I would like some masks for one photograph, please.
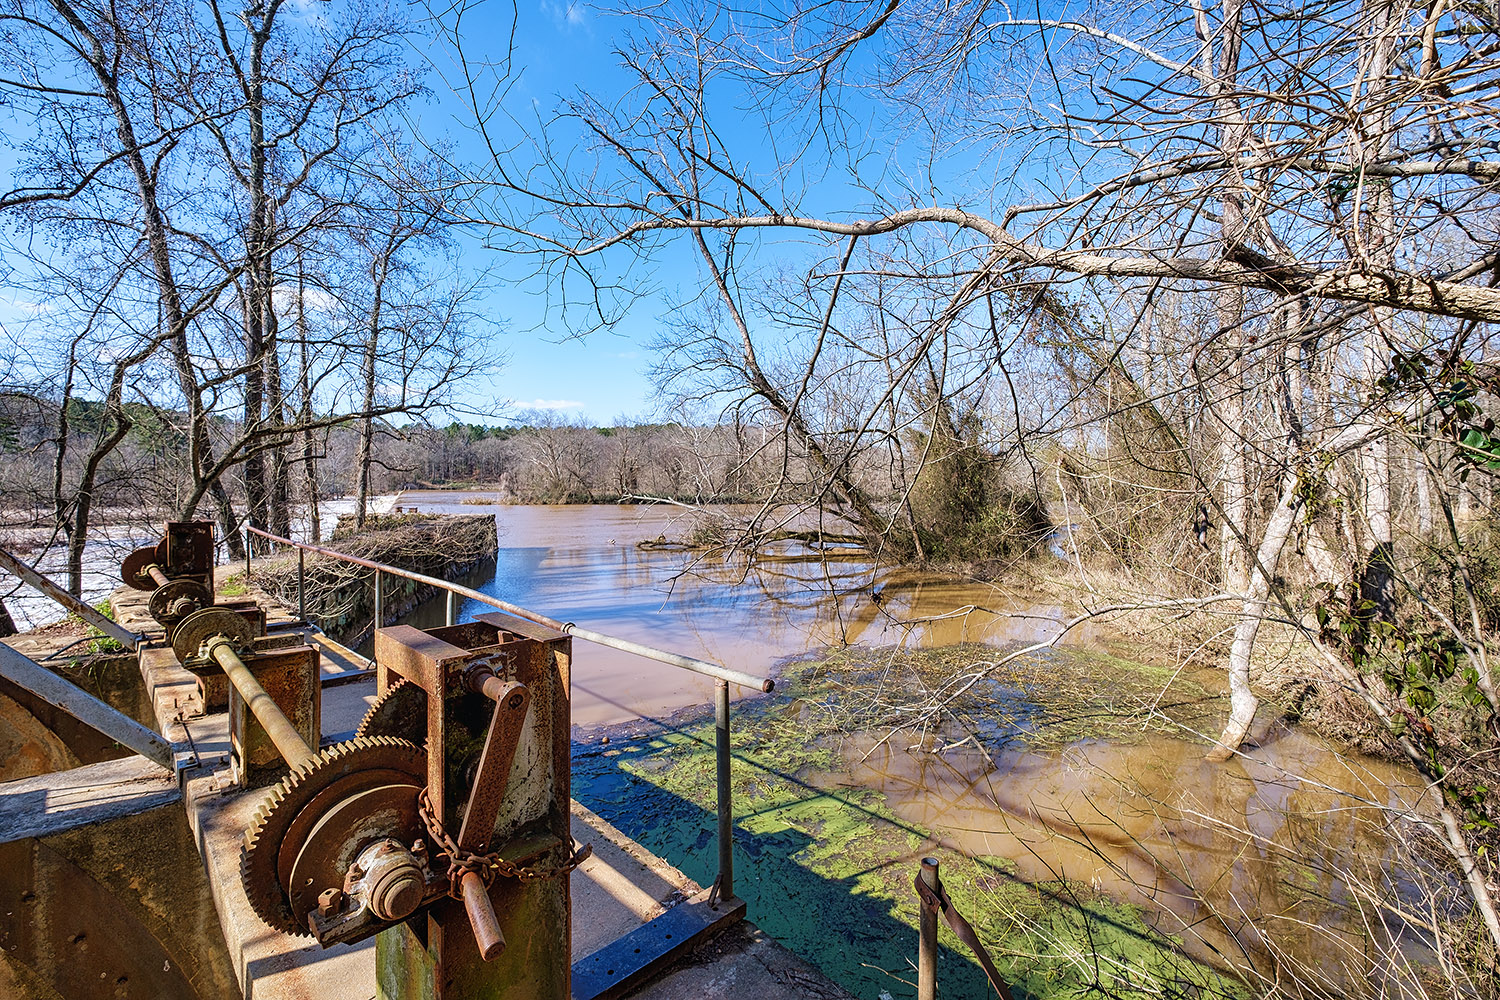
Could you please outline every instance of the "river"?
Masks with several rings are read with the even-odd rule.
[[[840,742],[841,765],[808,767],[794,744],[757,757],[761,726],[801,693],[787,687],[742,715],[743,764],[758,770],[737,836],[757,874],[739,884],[759,923],[861,996],[902,995],[902,988],[871,966],[899,967],[911,947],[889,915],[870,910],[871,871],[884,871],[894,914],[906,906],[900,887],[915,850],[950,848],[974,859],[998,858],[1023,884],[1075,884],[1140,910],[1147,924],[1197,962],[1274,978],[1294,967],[1302,981],[1339,991],[1369,981],[1383,954],[1426,954],[1418,933],[1390,912],[1350,910],[1350,900],[1413,901],[1391,818],[1421,812],[1422,784],[1400,768],[1339,751],[1306,732],[1281,728],[1226,766],[1203,762],[1204,743],[1157,733],[1123,743],[1085,739],[1051,754],[970,744],[941,752],[855,733]],[[839,644],[941,646],[964,642],[1007,646],[1057,637],[1064,611],[996,586],[873,567],[859,557],[818,558],[788,550],[758,563],[638,544],[687,537],[695,516],[670,506],[482,506],[483,493],[405,492],[397,505],[453,513],[495,512],[501,533],[496,572],[476,589],[563,620],[766,676],[784,661]],[[694,772],[672,776],[692,743],[693,721],[670,722],[672,715],[709,702],[710,681],[608,649],[575,644],[573,717],[587,752],[575,761],[575,796],[701,880],[711,880],[715,862],[704,822],[704,787]],[[859,822],[902,831],[860,875],[797,859],[826,844],[853,800]],[[1083,625],[1069,630],[1051,655],[1081,661],[1114,648],[1106,626]],[[670,724],[621,744],[635,718]],[[876,812],[848,797],[849,789],[880,796]],[[856,858],[869,848],[853,842],[829,849]],[[614,746],[596,743],[589,730],[616,733]],[[956,982],[982,988],[971,967]],[[488,610],[471,600],[462,617]],[[1378,913],[1379,933],[1360,924]]]
[[[822,559],[787,550],[749,566],[744,559],[642,546],[638,543],[685,538],[698,522],[698,515],[670,505],[479,505],[489,494],[457,491],[405,491],[395,505],[430,512],[473,514],[494,511],[501,545],[494,576],[474,589],[558,619],[764,676],[785,658],[839,643],[944,645],[964,641],[1001,643],[1054,637],[1063,618],[1061,608],[1020,601],[1002,587],[954,581],[897,570],[875,571],[864,558],[844,555]],[[575,650],[573,716],[576,726],[610,725],[638,717],[659,718],[710,700],[713,682],[688,672],[581,642]],[[1071,631],[1063,642],[1077,646],[1099,645],[1098,630],[1082,626]],[[492,609],[470,600],[460,608],[461,619]]]

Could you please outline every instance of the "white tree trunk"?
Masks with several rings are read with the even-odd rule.
[[[1264,618],[1279,559],[1302,507],[1302,501],[1297,492],[1298,474],[1294,463],[1289,463],[1280,499],[1268,522],[1256,552],[1230,651],[1229,672],[1231,702],[1229,719],[1217,745],[1205,756],[1212,761],[1226,761],[1239,747],[1248,733],[1259,703],[1250,688],[1250,669],[1251,657],[1260,626]]]

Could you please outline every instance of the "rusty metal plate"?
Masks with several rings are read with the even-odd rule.
[[[413,775],[403,783],[381,785],[341,798],[306,834],[305,841],[290,868],[286,882],[288,899],[293,918],[306,927],[308,915],[317,908],[320,894],[327,888],[343,888],[346,874],[361,850],[377,841],[392,837],[408,847],[424,832],[416,805],[423,775]],[[290,840],[283,847],[282,858],[293,844]]]
[[[121,578],[126,585],[134,589],[144,591],[154,591],[158,585],[145,571],[148,566],[160,563],[156,546],[152,545],[136,549],[123,560],[121,567]]]

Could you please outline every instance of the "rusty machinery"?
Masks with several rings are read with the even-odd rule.
[[[214,605],[214,534],[212,521],[167,522],[163,537],[158,543],[134,550],[121,564],[121,577],[126,585],[138,590],[151,592],[148,611],[170,634],[176,625],[198,610]]]
[[[205,607],[179,622],[172,644],[181,664],[202,676],[220,672],[234,691],[230,722],[237,756],[252,766],[272,750],[291,770],[269,791],[245,832],[241,876],[252,907],[268,925],[290,934],[311,935],[324,946],[358,941],[377,933],[377,975],[383,997],[488,996],[563,1000],[569,993],[567,873],[587,855],[587,847],[575,853],[569,833],[569,638],[542,626],[500,614],[426,632],[403,625],[377,630],[376,649],[380,695],[352,740],[317,750],[316,708],[309,715],[303,691],[260,684],[277,650],[259,648],[254,624],[229,608]],[[539,961],[539,939],[551,940],[553,961]],[[506,949],[507,936],[525,941],[521,948]]]

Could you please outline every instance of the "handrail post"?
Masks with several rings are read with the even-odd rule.
[[[298,546],[297,550],[298,558],[297,599],[298,617],[302,622],[307,622],[307,616],[305,598],[305,550]]]
[[[716,682],[716,770],[719,869],[717,886],[720,899],[733,897],[733,823],[731,793],[729,712],[730,708],[729,683],[719,678]]]
[[[446,591],[446,625],[451,626],[456,624],[457,610],[457,593],[450,589]]]
[[[377,569],[374,572],[374,628],[383,628],[383,606],[381,580],[382,575],[381,570]]]
[[[936,974],[937,970],[938,916],[936,908],[927,905],[925,901],[919,901],[919,948],[918,971],[918,1000],[936,1000],[937,992]],[[919,877],[929,890],[936,894],[939,884],[938,872],[939,862],[935,857],[923,857]]]
[[[245,570],[246,582],[248,586],[251,579],[252,567],[251,569],[252,549],[252,537],[247,523],[243,531],[246,565]]]

